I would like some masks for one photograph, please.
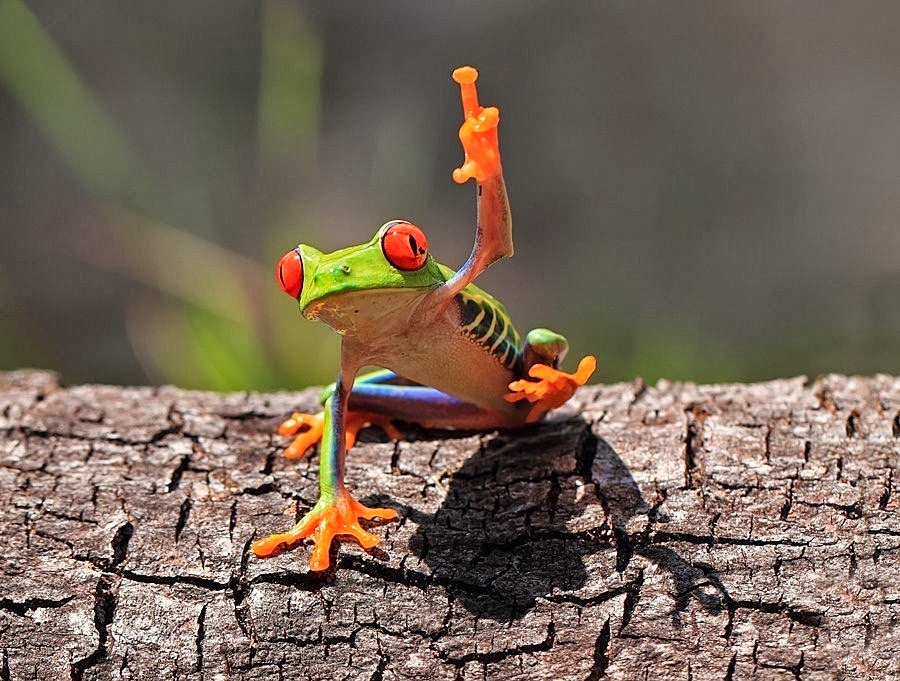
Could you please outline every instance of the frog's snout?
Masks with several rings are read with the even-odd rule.
[[[318,282],[320,282],[327,286],[333,286],[338,285],[351,274],[351,266],[345,262],[338,262],[329,265],[316,267],[313,278]]]
[[[342,290],[347,286],[347,282],[351,280],[352,269],[350,264],[343,260],[324,262],[317,260],[310,261],[304,257],[305,277],[312,286],[310,290],[312,297],[319,297],[311,292],[320,291],[329,291],[334,292]]]
[[[303,280],[303,262],[298,248],[295,248],[284,255],[279,261],[275,270],[275,276],[282,290],[287,294],[294,298],[299,298],[302,290]]]

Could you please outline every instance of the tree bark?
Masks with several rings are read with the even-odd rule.
[[[0,679],[377,679],[886,678],[900,674],[900,478],[900,378],[795,378],[751,385],[621,384],[585,388],[549,421],[518,432],[464,433],[404,428],[405,440],[396,444],[371,430],[349,455],[348,480],[361,502],[396,507],[402,519],[372,529],[385,540],[369,553],[347,540],[332,552],[333,568],[321,575],[307,572],[308,544],[263,561],[248,552],[252,538],[288,528],[317,496],[317,457],[294,463],[280,456],[287,441],[273,434],[278,422],[295,409],[315,410],[317,392],[212,394],[170,388],[60,387],[52,373],[24,371],[0,374],[0,534],[5,549],[0,574]]]

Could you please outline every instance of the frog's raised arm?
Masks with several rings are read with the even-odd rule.
[[[463,111],[465,119],[459,130],[459,137],[465,152],[465,160],[462,166],[453,171],[453,179],[460,184],[474,177],[477,183],[477,220],[475,240],[472,252],[462,268],[435,293],[449,300],[497,260],[513,255],[512,224],[505,183],[502,174],[497,129],[499,122],[499,110],[495,107],[483,107],[479,104],[475,82],[478,76],[477,69],[464,65],[453,72],[452,77],[460,86]]]

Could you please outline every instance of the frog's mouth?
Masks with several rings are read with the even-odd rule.
[[[322,307],[322,303],[320,302],[315,304],[307,306],[302,312],[303,316],[309,319],[314,321],[319,320],[319,313]]]

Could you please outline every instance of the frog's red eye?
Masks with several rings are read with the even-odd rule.
[[[303,277],[303,269],[302,260],[299,252],[295,249],[285,254],[279,261],[276,267],[275,274],[277,280],[282,290],[293,298],[298,298],[302,289]]]
[[[382,249],[389,263],[398,269],[408,271],[417,270],[424,266],[427,259],[427,240],[423,232],[413,224],[403,221],[395,221],[388,226],[382,237]]]

